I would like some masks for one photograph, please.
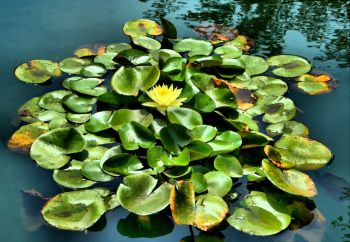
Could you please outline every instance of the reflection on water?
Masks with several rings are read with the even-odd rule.
[[[288,0],[265,1],[249,0],[202,0],[192,1],[170,0],[138,0],[142,2],[150,2],[152,8],[144,13],[145,18],[157,19],[161,16],[174,15],[178,19],[185,21],[186,25],[191,28],[204,23],[209,23],[222,24],[235,27],[248,36],[253,36],[256,44],[255,50],[260,50],[266,55],[275,55],[282,52],[284,45],[284,40],[283,38],[288,30],[296,29],[306,38],[310,45],[308,46],[320,49],[319,55],[315,56],[313,60],[324,61],[337,61],[339,66],[343,67],[350,66],[350,59],[349,38],[348,34],[350,29],[347,11],[349,7],[349,1],[340,0],[330,1],[325,0],[321,1],[312,0],[299,2]],[[190,6],[189,11],[183,13],[179,10]]]

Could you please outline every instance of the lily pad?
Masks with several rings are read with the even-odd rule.
[[[55,91],[49,92],[40,97],[39,102],[38,100],[38,105],[45,109],[46,109],[58,112],[64,112],[66,111],[63,106],[62,104],[62,100],[66,95],[71,94],[71,92],[63,90],[59,90]]]
[[[139,215],[147,215],[152,214],[158,212],[162,210],[169,205],[169,199],[170,195],[171,185],[167,183],[164,183],[156,189],[157,181],[158,180],[149,175],[143,174],[137,174],[135,175],[131,175],[124,178],[117,191],[117,196],[120,203],[123,207],[132,212]]]
[[[44,168],[49,169],[57,169],[62,167],[70,161],[70,156],[68,154],[76,153],[82,151],[86,145],[86,141],[83,136],[80,132],[73,128],[60,128],[51,131],[40,136],[33,144],[30,151],[30,155],[32,159],[36,161],[38,165]]]
[[[271,102],[267,105],[265,107],[265,114],[263,117],[263,121],[266,122],[271,123],[275,123],[292,120],[291,119],[296,115],[296,108],[294,103],[291,99],[281,96],[283,97],[279,97]]]
[[[232,40],[225,43],[225,46],[229,46],[232,45],[242,50],[243,51],[247,51],[251,48],[251,44],[249,38],[247,36],[243,35],[238,35],[237,37]]]
[[[209,194],[214,195],[221,197],[225,196],[231,189],[233,184],[232,179],[225,173],[221,171],[213,171],[206,173],[204,176],[206,180],[208,185],[207,189]]]
[[[128,109],[120,109],[114,113],[112,117],[110,122],[113,129],[117,131],[122,128],[122,126],[133,121],[138,123],[146,127],[150,126],[153,120],[153,115],[145,110],[143,109],[132,110]]]
[[[81,47],[75,50],[74,55],[78,57],[89,57],[104,54],[106,51],[106,46],[97,44],[93,45],[90,45]]]
[[[224,172],[227,175],[234,178],[238,178],[243,176],[243,169],[239,161],[236,157],[232,156],[222,156],[220,155],[216,157],[214,161],[214,166],[216,170]]]
[[[112,87],[117,93],[125,95],[131,95],[138,96],[139,90],[143,91],[147,90],[157,83],[158,79],[159,79],[160,73],[159,69],[155,66],[142,66],[138,67],[130,68],[121,67],[113,76],[111,82]]]
[[[94,58],[94,63],[99,63],[103,65],[108,70],[112,70],[117,69],[117,64],[114,60],[114,59],[117,55],[117,53],[106,53],[99,55]]]
[[[160,139],[165,149],[169,152],[176,155],[180,153],[180,147],[183,147],[191,142],[191,137],[189,131],[184,126],[177,124],[172,124],[162,128],[159,133],[160,137]]]
[[[191,132],[192,138],[193,140],[197,140],[205,142],[207,142],[213,139],[216,135],[217,131],[216,127],[208,125],[199,125],[195,127],[194,127]]]
[[[242,144],[242,140],[240,135],[238,133],[231,131],[225,131],[219,135],[212,141],[208,143],[214,151],[211,155],[212,156],[216,156],[216,155],[228,153],[238,148]]]
[[[237,107],[237,102],[236,97],[229,89],[225,88],[212,88],[214,89],[207,90],[206,93],[211,99],[215,102],[216,108],[224,107],[235,108]]]
[[[17,114],[20,118],[22,121],[30,123],[37,122],[39,121],[38,117],[39,115],[43,110],[38,104],[38,103],[40,99],[39,97],[34,97],[25,103],[18,109]]]
[[[48,132],[49,128],[47,124],[46,123],[36,122],[38,123],[34,123],[23,126],[14,133],[13,133],[8,142],[8,147],[12,150],[21,153],[28,153],[34,141],[43,134]]]
[[[307,137],[309,134],[309,129],[302,123],[295,121],[284,121],[286,122],[281,122],[273,124],[271,124],[266,127],[266,131],[268,135],[272,137],[284,134],[295,135],[297,135]]]
[[[110,128],[111,126],[110,122],[112,115],[112,111],[102,111],[94,114],[90,117],[89,121],[85,123],[85,126],[86,130],[92,133],[94,133],[102,131]]]
[[[293,168],[307,170],[311,170],[318,169],[326,165],[330,161],[333,156],[330,150],[326,146],[319,142],[315,140],[309,138],[293,135],[285,135],[272,146],[269,145],[264,148],[265,153],[274,164],[280,167],[288,169]]]
[[[62,60],[59,64],[59,68],[64,72],[70,74],[80,74],[83,68],[89,64],[90,64],[90,61],[86,59],[82,59],[75,57],[71,57],[73,58],[69,58]]]
[[[275,186],[284,191],[291,194],[307,197],[312,197],[316,195],[317,191],[314,183],[308,175],[297,170],[292,169],[286,170],[282,170],[274,165],[268,159],[263,159],[262,166],[263,170],[267,177]]]
[[[103,79],[93,78],[81,78],[83,79],[76,80],[72,82],[70,82],[69,87],[72,90],[79,93],[91,96],[99,96],[106,93],[108,91],[106,87],[104,86],[98,86],[104,81]]]
[[[211,43],[207,41],[189,38],[178,41],[173,47],[174,50],[178,52],[190,52],[187,54],[191,57],[192,56],[201,55],[206,56],[210,55],[213,50],[213,47]]]
[[[92,111],[93,107],[97,100],[96,98],[91,98],[81,97],[75,94],[68,94],[70,95],[66,95],[62,100],[62,103],[71,110],[77,113],[87,113]]]
[[[338,82],[333,78],[327,74],[326,73],[316,72],[318,73],[306,74],[302,75],[295,79],[298,82],[295,84],[298,89],[308,94],[313,95],[317,95],[330,92],[334,90],[337,86]]]
[[[242,50],[239,48],[233,45],[226,45],[228,46],[223,46],[219,47],[214,50],[214,53],[219,54],[221,57],[226,58],[237,58],[241,56],[242,54]]]
[[[194,95],[195,103],[194,108],[199,111],[205,113],[210,113],[214,111],[216,107],[216,105],[214,101],[207,95],[203,93],[197,93]]]
[[[53,174],[53,178],[56,183],[60,185],[68,188],[77,189],[86,188],[90,187],[96,183],[96,182],[85,178],[82,173],[81,171],[81,167],[83,163],[84,162],[75,162],[80,164],[76,165],[78,164],[72,165],[72,166],[62,170],[54,170]]]
[[[267,194],[257,191],[253,191],[243,199],[241,205],[246,208],[236,208],[234,212],[227,220],[230,225],[239,230],[250,234],[260,236],[264,236],[276,234],[281,231],[287,228],[291,221],[291,217],[289,214],[285,204],[282,202],[274,199]]]
[[[132,122],[126,124],[121,127],[118,131],[119,136],[122,144],[125,149],[128,150],[136,150],[140,147],[147,149],[156,144],[155,139],[151,130],[136,122],[132,121]]]
[[[228,207],[225,201],[221,198],[219,196],[207,195],[200,196],[195,199],[193,186],[191,182],[180,181],[175,185],[174,185],[171,191],[170,200],[170,206],[172,213],[174,219],[177,224],[187,224],[196,226],[202,230],[206,231],[216,226],[222,222],[226,215],[228,211]]]
[[[118,53],[118,54],[113,60],[122,65],[142,65],[147,63],[151,61],[151,56],[145,52],[137,49],[128,49],[123,51]]]
[[[161,48],[161,44],[156,40],[155,39],[144,36],[137,36],[132,38],[134,44],[140,46],[149,50],[159,50]]]
[[[72,230],[81,231],[86,229],[90,227],[99,220],[100,217],[106,212],[106,208],[102,197],[97,189],[92,190],[72,191],[59,194],[49,200],[45,205],[41,211],[41,213],[46,222],[47,222],[51,225],[60,229]]]
[[[131,37],[133,37],[151,35],[155,36],[160,35],[164,32],[161,26],[159,25],[154,21],[147,19],[139,19],[137,20],[131,20],[125,23],[123,27],[123,32]]]
[[[118,53],[128,49],[132,49],[131,45],[130,45],[126,43],[116,43],[114,44],[108,45],[106,49],[106,52],[109,53]]]
[[[134,155],[132,155],[125,153],[113,153],[115,154],[110,154],[110,156],[104,156],[101,160],[100,165],[103,171],[110,175],[114,176],[125,175],[133,174],[134,172],[139,170],[143,168],[143,166],[139,159]]]
[[[311,66],[309,62],[303,58],[297,56],[291,55],[279,55],[268,58],[267,61],[268,65],[273,67],[277,67],[278,68],[272,70],[273,74],[277,75],[278,76],[291,78],[292,77],[297,77],[307,73],[311,70]]]
[[[20,80],[26,83],[34,84],[38,84],[43,83],[49,80],[53,76],[60,76],[61,72],[59,68],[57,63],[47,60],[33,60],[22,64],[16,68],[15,73],[16,77]]]
[[[194,140],[186,146],[186,148],[190,153],[190,161],[199,160],[209,157],[213,152],[213,150],[210,145],[202,141],[198,140]]]
[[[288,89],[288,85],[283,81],[279,79],[273,78],[275,77],[265,76],[257,76],[252,78],[250,84],[245,87],[251,90],[256,90],[256,93],[263,95],[281,96],[285,94],[286,93]]]
[[[177,179],[183,177],[184,177],[190,173],[191,171],[191,167],[185,166],[175,166],[171,168],[166,170],[163,174],[168,177],[173,179]]]
[[[104,76],[107,72],[107,70],[103,64],[97,63],[92,63],[94,64],[89,64],[84,67],[81,71],[82,75],[86,77],[100,77]]]
[[[87,161],[83,163],[81,170],[82,175],[87,178],[93,181],[100,182],[107,182],[112,180],[113,178],[114,177],[107,174],[101,169],[99,160],[90,160],[92,161]]]
[[[187,108],[173,107],[171,107],[167,109],[167,116],[170,123],[176,124],[180,124],[191,130],[195,127],[203,124],[203,121],[201,115],[197,112],[191,109]]]
[[[79,114],[71,113],[67,113],[66,115],[66,119],[70,121],[71,122],[79,124],[82,124],[86,122],[90,119],[91,115],[90,113],[86,114]]]
[[[250,74],[251,75],[255,75],[263,73],[270,67],[268,65],[263,58],[256,56],[246,55],[242,55],[240,58],[240,60],[242,60],[246,67],[246,68]]]

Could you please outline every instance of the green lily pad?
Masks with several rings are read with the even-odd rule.
[[[134,44],[140,46],[149,50],[159,50],[161,47],[161,43],[156,40],[155,39],[144,36],[137,36],[132,38]]]
[[[207,90],[205,93],[215,102],[216,108],[224,107],[235,108],[237,107],[237,102],[236,97],[229,89],[225,88],[212,88],[214,89]]]
[[[140,147],[147,149],[156,144],[155,139],[151,130],[136,122],[132,121],[132,122],[126,124],[121,127],[118,131],[119,136],[122,144],[125,149],[128,150],[136,150]]]
[[[271,123],[275,123],[292,120],[291,119],[296,115],[296,108],[294,103],[291,99],[284,97],[278,97],[278,98],[274,100],[267,105],[265,107],[265,114],[263,117],[263,121],[266,122]]]
[[[62,60],[59,64],[59,68],[64,72],[70,74],[80,74],[83,68],[91,63],[89,60],[85,59],[81,59],[76,57],[71,57],[73,58],[69,58]]]
[[[167,74],[171,80],[176,81],[181,81],[185,78],[184,75],[185,68],[186,64],[186,61],[181,57],[172,57],[168,59],[167,60],[163,67],[162,72]]]
[[[303,58],[297,56],[289,55],[278,55],[268,58],[267,61],[268,65],[273,67],[277,67],[276,69],[272,70],[273,74],[283,77],[288,77],[288,78],[300,76],[307,73],[311,70],[311,66],[309,62]]]
[[[214,84],[215,76],[206,74],[204,73],[194,73],[190,78],[191,82],[199,89],[204,92],[207,91],[208,91],[214,88]]]
[[[219,54],[221,57],[230,59],[233,58],[239,58],[242,54],[242,50],[239,48],[233,45],[229,45],[225,46],[217,47],[214,51],[214,53]]]
[[[251,44],[248,37],[244,35],[238,35],[232,40],[225,43],[225,46],[229,46],[232,45],[242,50],[243,51],[247,51],[251,48]]]
[[[309,129],[303,124],[299,122],[295,121],[284,121],[286,122],[281,122],[273,124],[271,124],[266,127],[266,131],[268,135],[272,137],[284,134],[295,135],[303,136],[305,137],[309,135]]]
[[[241,131],[247,130],[258,131],[259,129],[259,127],[256,121],[247,113],[241,110],[236,110],[236,113],[235,113],[227,118],[223,119],[226,121],[232,125],[232,126]]]
[[[71,90],[72,90],[79,93],[91,96],[99,96],[108,92],[107,88],[104,86],[98,86],[104,81],[103,79],[93,78],[85,78],[83,79],[77,80],[73,82],[71,82],[69,86]]]
[[[332,91],[336,88],[338,84],[337,80],[336,80],[327,74],[326,73],[318,72],[314,72],[310,74],[306,74],[302,75],[295,79],[298,82],[294,85],[298,88],[297,89],[308,94],[313,95],[317,95],[327,93]]]
[[[141,67],[128,68],[122,67],[112,76],[111,84],[113,88],[117,93],[125,95],[132,95],[137,96],[140,89],[142,92],[147,90],[157,83],[158,79],[159,79],[160,73],[159,69],[155,66],[139,66]]]
[[[108,70],[112,70],[117,69],[117,64],[114,60],[114,59],[117,55],[117,53],[105,53],[100,55],[99,55],[94,58],[94,63],[98,63],[104,65],[104,67]]]
[[[35,140],[43,134],[48,132],[49,128],[47,124],[45,123],[40,122],[36,122],[31,124],[25,125],[19,128],[16,132],[12,134],[7,144],[8,148],[14,151],[21,153],[28,153],[31,147]]]
[[[242,139],[242,144],[241,148],[243,149],[250,148],[265,146],[266,145],[273,140],[272,138],[268,136],[263,133],[256,131],[240,131],[239,133]]]
[[[120,203],[124,208],[136,214],[141,215],[147,215],[152,214],[158,212],[162,210],[169,205],[169,199],[170,195],[171,185],[167,183],[164,183],[156,189],[157,181],[158,180],[149,175],[143,174],[137,174],[135,175],[131,175],[124,178],[117,191],[117,196]]]
[[[213,50],[213,47],[211,43],[207,41],[189,38],[181,40],[174,45],[173,48],[176,52],[190,52],[187,54],[191,57],[192,56],[201,55],[206,56],[210,55]]]
[[[87,178],[93,181],[100,182],[107,182],[112,180],[113,178],[114,177],[107,174],[101,169],[99,160],[91,160],[83,163],[81,170],[82,175]]]
[[[241,146],[242,142],[242,140],[239,134],[235,132],[231,131],[225,131],[219,135],[212,141],[208,143],[214,151],[212,152],[211,156],[216,156],[216,155],[228,153],[236,149]]]
[[[185,166],[176,166],[166,170],[163,174],[168,177],[170,178],[177,179],[183,177],[187,175],[191,172],[191,167]]]
[[[117,131],[122,128],[122,126],[133,121],[138,123],[146,127],[150,126],[153,120],[153,115],[145,110],[143,109],[134,110],[126,109],[120,109],[114,113],[110,122],[113,129]]]
[[[163,32],[163,28],[154,21],[147,19],[138,19],[136,20],[131,20],[125,23],[123,27],[123,32],[133,38],[139,36],[153,35],[154,36],[161,35]]]
[[[181,150],[180,151],[180,147],[183,147],[191,142],[191,137],[189,131],[184,126],[177,124],[171,124],[167,126],[166,126],[161,129],[159,133],[160,137],[160,139],[165,149],[169,152],[175,155],[179,154]]]
[[[87,142],[87,146],[93,146],[107,144],[111,144],[116,142],[116,140],[114,136],[110,134],[106,135],[102,135],[101,133],[97,134],[99,135],[95,134],[88,133],[84,135],[84,137]]]
[[[94,64],[89,64],[84,67],[81,71],[82,75],[86,77],[100,77],[104,76],[107,72],[107,70],[103,64],[97,63],[92,63]]]
[[[61,72],[59,68],[57,63],[47,60],[33,60],[22,64],[16,68],[15,72],[15,76],[20,80],[26,83],[34,84],[38,84],[43,83],[49,80],[53,76],[60,76]]]
[[[240,58],[240,60],[242,60],[246,67],[246,68],[250,74],[251,75],[255,75],[263,73],[269,68],[269,66],[265,61],[263,58],[257,56],[243,55]]]
[[[150,167],[155,168],[160,168],[164,166],[164,159],[168,156],[163,147],[159,146],[153,146],[147,150],[147,162]]]
[[[192,172],[191,176],[191,180],[190,180],[193,185],[193,190],[194,188],[195,193],[201,193],[207,191],[207,189],[208,185],[206,180],[203,174],[199,172]]]
[[[43,108],[46,109],[58,112],[65,112],[65,110],[62,105],[62,99],[67,95],[71,93],[71,92],[63,90],[59,90],[55,91],[49,92],[40,97],[39,102],[38,100],[38,105]]]
[[[190,153],[190,160],[192,161],[196,160],[200,160],[208,157],[212,154],[213,150],[210,145],[202,141],[198,140],[194,140],[185,147],[187,148]]]
[[[130,45],[126,43],[117,43],[109,45],[108,45],[106,49],[106,53],[118,53],[128,49],[132,49],[131,45]]]
[[[66,119],[70,121],[71,122],[78,124],[82,124],[86,122],[90,119],[91,115],[90,113],[86,114],[79,114],[71,113],[67,113],[66,115]]]
[[[65,119],[66,114],[50,110],[44,110],[46,111],[42,111],[38,116],[38,119],[42,122],[47,122],[51,121],[55,119]]]
[[[173,107],[169,107],[167,110],[167,116],[170,123],[175,124],[180,124],[191,130],[195,127],[203,124],[203,121],[201,115],[197,112],[191,109],[187,108]]]
[[[272,162],[280,167],[288,169],[293,168],[307,170],[311,170],[318,169],[326,165],[330,161],[333,156],[330,150],[326,146],[319,142],[315,140],[309,138],[293,135],[285,135],[272,146],[269,145],[264,148],[265,153],[269,158]]]
[[[110,128],[111,126],[110,122],[112,115],[112,111],[102,111],[94,114],[90,117],[89,121],[85,123],[85,127],[88,132],[94,133],[102,131]]]
[[[221,197],[225,196],[231,189],[233,184],[232,179],[225,173],[221,171],[213,171],[206,173],[204,176],[206,180],[208,185],[207,189],[209,194],[214,195]]]
[[[70,94],[68,95],[67,95],[62,99],[62,103],[71,110],[76,113],[87,113],[92,111],[93,107],[97,100],[96,98],[91,98],[81,97],[75,94]]]
[[[53,180],[58,184],[65,187],[75,189],[87,188],[90,187],[96,183],[96,182],[85,178],[82,173],[81,171],[81,167],[83,163],[84,162],[75,162],[75,164],[70,167],[67,168],[62,170],[54,170],[53,175]]]
[[[224,78],[233,78],[244,73],[246,71],[246,67],[244,63],[239,59],[223,59],[221,64],[217,66],[216,65],[216,70],[219,75]]]
[[[263,159],[262,164],[263,171],[265,172],[266,176],[275,186],[284,191],[291,194],[307,197],[312,197],[316,195],[317,191],[314,183],[308,175],[297,170],[291,169],[287,170],[283,170],[273,165],[273,163],[266,159]]]
[[[206,231],[218,225],[225,217],[228,211],[228,207],[226,203],[222,198],[218,196],[208,195],[200,196],[195,199],[193,186],[191,182],[185,181],[179,181],[172,188],[170,196],[170,206],[172,213],[174,219],[177,224],[187,224],[196,226],[202,230]]]
[[[232,156],[222,156],[220,155],[216,157],[214,161],[214,166],[216,170],[224,172],[227,175],[234,178],[238,178],[243,176],[243,169],[239,161],[236,157]]]
[[[287,228],[291,221],[291,217],[288,213],[286,206],[287,205],[282,202],[274,199],[267,194],[257,191],[253,191],[243,199],[240,204],[245,208],[236,208],[234,212],[227,220],[230,225],[239,230],[250,234],[260,236],[264,236],[276,234],[281,231]]]
[[[140,65],[145,64],[151,61],[151,56],[145,52],[137,49],[128,49],[118,53],[118,55],[113,60],[120,64],[135,65]]]
[[[192,129],[191,134],[193,140],[197,140],[205,142],[207,142],[213,139],[216,135],[217,131],[216,127],[215,127],[208,125],[198,125]]]
[[[216,107],[216,105],[214,101],[207,95],[202,93],[198,93],[194,95],[195,103],[194,108],[199,111],[205,113],[210,113],[214,111]]]
[[[34,97],[25,103],[18,109],[17,114],[20,118],[22,121],[30,123],[37,122],[39,121],[38,117],[39,115],[43,110],[38,104],[38,103],[40,99],[39,97]]]
[[[113,154],[109,154],[112,156],[104,156],[101,160],[100,165],[103,171],[108,174],[113,176],[126,175],[132,174],[137,171],[143,168],[143,166],[139,159],[134,155],[132,155],[125,153],[117,153]]]
[[[162,63],[166,63],[168,60],[169,59],[175,57],[182,57],[179,53],[171,49],[161,49],[157,52],[159,52],[159,58],[164,62]]]
[[[102,197],[97,189],[92,190],[72,191],[59,194],[49,200],[41,210],[44,220],[53,226],[60,229],[82,231],[90,227],[99,220],[100,217],[106,212],[106,208]]]
[[[137,215],[130,212],[127,217],[118,221],[117,228],[118,232],[122,235],[131,238],[153,238],[166,235],[172,232],[174,228],[174,224],[172,220],[168,216],[161,214],[155,214],[144,216]]]
[[[57,169],[62,167],[67,164],[70,159],[69,154],[80,152],[84,149],[86,145],[86,141],[83,136],[80,132],[73,128],[60,128],[51,131],[40,136],[33,144],[30,151],[30,155],[32,159],[36,161],[38,165],[46,169]]]
[[[288,89],[288,85],[283,81],[279,79],[273,78],[275,77],[265,76],[257,76],[252,78],[250,84],[246,87],[250,90],[256,90],[256,92],[262,95],[282,96],[286,93]]]

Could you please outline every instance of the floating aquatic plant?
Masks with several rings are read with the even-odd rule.
[[[170,219],[160,216],[159,212],[169,207],[174,221],[178,224],[192,225],[204,231],[214,229],[226,220],[234,228],[253,235],[263,236],[275,234],[289,227],[294,229],[306,224],[312,219],[309,198],[317,194],[316,186],[306,171],[326,166],[333,155],[325,145],[308,137],[310,132],[305,125],[293,120],[297,112],[296,104],[285,95],[290,81],[305,93],[320,94],[334,90],[336,81],[325,73],[320,74],[310,73],[312,66],[305,58],[291,55],[272,56],[266,60],[261,57],[248,54],[250,41],[236,31],[228,36],[216,36],[210,41],[192,38],[178,39],[176,29],[168,20],[162,19],[163,27],[151,20],[142,19],[128,21],[123,27],[124,33],[131,37],[131,43],[116,43],[105,46],[97,45],[80,48],[75,51],[75,56],[56,62],[45,60],[33,60],[18,66],[14,74],[25,83],[40,84],[55,76],[54,82],[61,80],[64,89],[52,91],[29,100],[17,112],[22,121],[28,123],[13,134],[8,143],[10,149],[22,152],[30,152],[30,156],[40,167],[52,170],[54,182],[68,189],[78,189],[59,194],[47,201],[41,212],[46,222],[55,227],[68,230],[85,230],[97,222],[105,212],[120,206],[132,213],[118,224],[121,234],[132,237],[152,237],[168,233],[174,228]],[[248,194],[239,194],[241,181],[248,181]],[[136,234],[130,232],[128,225],[139,225],[143,228]],[[119,185],[109,185],[120,176]],[[159,224],[163,225],[163,220],[166,226],[158,230]],[[163,33],[163,42],[158,40]]]

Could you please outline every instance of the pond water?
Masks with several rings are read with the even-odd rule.
[[[13,71],[18,64],[30,59],[49,59],[58,61],[72,55],[75,48],[88,44],[128,41],[121,31],[123,23],[128,20],[144,17],[154,19],[163,16],[175,23],[180,37],[196,36],[193,27],[215,23],[233,26],[254,39],[255,44],[252,52],[262,56],[268,56],[282,53],[300,55],[310,60],[316,69],[326,71],[340,81],[340,86],[334,92],[317,96],[301,94],[291,90],[289,95],[296,103],[300,111],[296,119],[308,125],[311,132],[311,137],[324,143],[332,150],[335,156],[331,164],[317,171],[309,173],[314,180],[318,189],[318,195],[313,199],[319,212],[312,223],[296,231],[289,230],[274,236],[259,238],[244,234],[230,227],[224,229],[218,237],[205,240],[210,242],[221,241],[231,242],[236,241],[350,241],[345,235],[349,234],[350,192],[349,182],[350,172],[349,149],[349,81],[350,69],[348,3],[341,0],[300,1],[282,0],[271,1],[237,0],[190,0],[186,1],[168,0],[83,0],[70,1],[36,0],[27,1],[19,0],[2,0],[0,11],[0,28],[1,32],[0,45],[2,49],[0,57],[1,109],[0,121],[1,133],[0,185],[1,203],[0,240],[8,242],[43,242],[54,241],[77,242],[116,241],[120,242],[137,241],[178,241],[191,234],[188,226],[175,226],[171,233],[161,237],[129,239],[118,232],[117,225],[129,214],[122,208],[106,214],[106,227],[84,233],[59,231],[43,224],[39,216],[40,199],[25,194],[20,191],[34,189],[49,197],[62,191],[51,178],[51,172],[38,168],[30,158],[7,150],[6,145],[7,140],[20,124],[14,115],[18,107],[33,96],[38,96],[52,89],[50,86],[32,86],[23,84],[15,79]],[[194,229],[193,234],[198,235],[198,231]]]

